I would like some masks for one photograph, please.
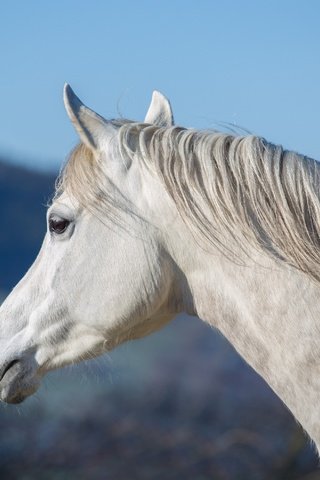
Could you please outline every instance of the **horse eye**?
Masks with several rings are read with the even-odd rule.
[[[49,219],[49,231],[53,233],[60,234],[64,233],[70,223],[70,221],[59,217],[54,215]]]

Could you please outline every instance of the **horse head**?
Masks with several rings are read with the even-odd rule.
[[[126,121],[108,121],[84,105],[73,92],[67,84],[64,91],[65,108],[82,142],[73,152],[61,176],[54,199],[47,213],[47,231],[39,255],[30,269],[1,306],[0,312],[1,338],[0,371],[0,397],[5,402],[18,403],[36,390],[43,375],[56,368],[100,355],[126,340],[143,336],[159,328],[173,317],[177,310],[170,305],[173,283],[172,263],[163,246],[163,232],[157,224],[153,211],[155,203],[166,204],[166,196],[162,187],[133,155],[127,155],[121,143],[122,128]],[[173,117],[169,101],[160,92],[154,92],[144,123],[146,129],[169,128],[173,125]],[[134,122],[127,148],[135,150]],[[164,212],[169,223],[171,215],[168,205]]]

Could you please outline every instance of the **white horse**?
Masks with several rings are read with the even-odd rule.
[[[319,447],[320,436],[320,167],[315,161],[273,145],[258,137],[250,136],[243,137],[214,132],[201,132],[175,127],[169,101],[156,91],[143,124],[118,119],[108,121],[83,105],[67,84],[64,98],[67,112],[80,137],[81,143],[72,153],[60,177],[55,197],[48,211],[48,230],[38,257],[31,268],[1,306],[0,393],[2,401],[13,403],[21,401],[36,390],[43,375],[50,370],[102,354],[129,339],[141,337],[160,328],[181,311],[196,315],[221,331],[254,369],[263,377],[290,409]]]

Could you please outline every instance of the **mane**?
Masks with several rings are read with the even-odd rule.
[[[237,262],[237,251],[249,252],[249,245],[273,255],[307,274],[316,281],[320,282],[320,203],[319,199],[320,167],[315,160],[284,149],[256,136],[238,136],[226,133],[197,131],[177,127],[165,128],[133,123],[120,123],[119,128],[119,150],[123,160],[140,161],[159,177],[174,202],[187,226],[202,244],[211,244],[233,260]],[[102,179],[107,178],[103,168],[84,145],[80,145],[73,152],[61,176],[58,189],[69,189],[86,205],[95,203],[96,208],[101,208],[115,219],[119,217],[117,211],[125,209],[125,200],[121,206],[102,186]]]

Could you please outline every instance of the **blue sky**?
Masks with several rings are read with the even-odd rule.
[[[123,116],[143,120],[153,89],[160,89],[170,98],[178,124],[200,128],[215,127],[218,122],[229,122],[237,124],[276,143],[320,159],[320,2],[316,0],[301,1],[197,0],[147,0],[90,1],[70,0],[53,2],[37,0],[12,0],[1,4],[0,27],[0,98],[1,110],[0,133],[0,155],[42,169],[57,169],[77,140],[63,108],[62,88],[65,81],[69,82],[85,103],[107,117]]]

